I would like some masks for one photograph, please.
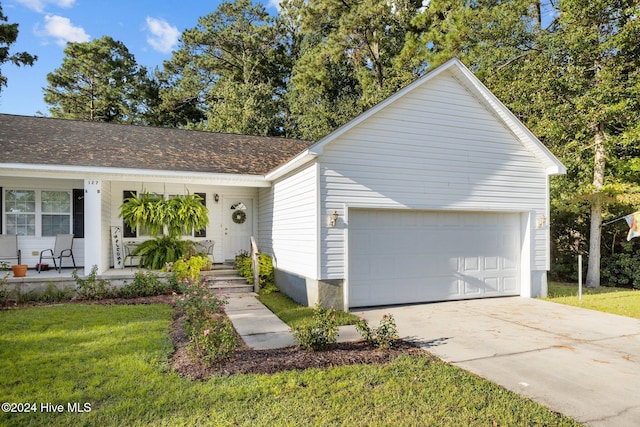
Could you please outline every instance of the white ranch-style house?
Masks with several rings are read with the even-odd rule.
[[[7,115],[0,115],[2,234],[18,234],[23,262],[34,268],[40,250],[52,247],[55,233],[74,233],[76,263],[88,269],[95,264],[101,274],[114,266],[111,231],[116,226],[124,228],[124,239],[139,241],[148,238],[126,228],[117,214],[123,199],[133,192],[152,192],[165,196],[190,193],[202,194],[210,215],[210,225],[189,238],[216,242],[212,252],[216,262],[232,259],[241,250],[249,250],[250,235],[255,237],[262,252],[272,255],[278,287],[298,301],[311,306],[317,302],[347,309],[354,307],[516,295],[533,298],[547,293],[546,276],[549,266],[549,176],[565,173],[565,168],[521,122],[458,60],[452,59],[317,142]]]

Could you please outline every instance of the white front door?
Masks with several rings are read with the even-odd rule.
[[[225,260],[233,260],[238,253],[243,250],[250,251],[250,238],[253,232],[253,203],[252,199],[244,197],[225,197],[223,208],[223,226],[224,230],[223,243],[224,256]]]

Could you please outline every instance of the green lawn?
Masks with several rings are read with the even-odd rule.
[[[67,305],[0,311],[0,402],[36,403],[36,412],[16,414],[0,412],[0,425],[49,426],[87,425],[118,426],[320,425],[344,425],[531,426],[563,426],[578,425],[573,421],[478,377],[426,355],[422,357],[403,357],[385,366],[362,365],[280,373],[275,375],[240,375],[195,382],[178,376],[169,369],[168,360],[172,347],[168,334],[172,317],[172,308],[163,305],[133,306]],[[69,413],[68,403],[90,404],[91,412]],[[64,405],[63,414],[43,413],[41,404]]]
[[[267,294],[261,294],[258,299],[275,314],[292,328],[300,326],[311,319],[313,315],[313,307],[301,306],[286,295],[280,292],[274,292]],[[350,313],[338,310],[336,310],[336,319],[339,326],[355,324],[358,320],[358,317]]]
[[[559,303],[602,311],[636,318],[640,318],[640,291],[623,288],[601,287],[593,289],[583,288],[582,300],[578,300],[578,285],[555,282],[549,282],[549,296],[547,300]]]

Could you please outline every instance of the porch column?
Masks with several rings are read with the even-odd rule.
[[[101,228],[102,222],[102,197],[101,190],[103,181],[87,179],[84,182],[84,218],[85,236],[84,240],[85,244],[84,251],[84,274],[88,275],[95,264],[98,268],[98,274],[103,272],[109,267],[103,261],[102,251],[103,243],[103,233]]]

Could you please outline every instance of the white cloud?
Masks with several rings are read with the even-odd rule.
[[[278,12],[279,13],[281,9],[280,4],[281,0],[268,0],[267,3],[267,7],[271,7],[277,10]]]
[[[75,0],[17,0],[18,3],[20,3],[33,10],[42,13],[46,5],[49,4],[60,7],[65,8],[70,8],[75,4]]]
[[[56,43],[62,46],[66,45],[67,42],[85,42],[89,41],[90,37],[84,30],[84,28],[73,26],[70,19],[55,15],[47,15],[45,18],[45,25],[44,27],[46,36],[54,37],[56,39]]]
[[[164,53],[170,53],[178,41],[180,33],[176,27],[170,25],[166,20],[147,17],[146,19],[147,29],[151,34],[147,37],[147,41],[154,50]]]

